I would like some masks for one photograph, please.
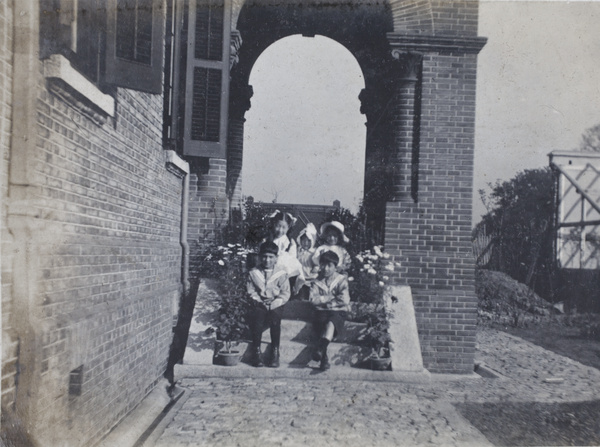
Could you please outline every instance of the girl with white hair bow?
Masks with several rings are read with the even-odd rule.
[[[289,236],[296,220],[290,213],[285,213],[277,210],[268,216],[270,220],[269,234],[266,240],[275,243],[279,250],[279,255],[277,261],[276,268],[281,268],[285,270],[293,286],[297,277],[303,277],[302,270],[302,266],[297,259],[297,246],[294,240]]]

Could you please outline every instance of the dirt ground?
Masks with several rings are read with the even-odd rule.
[[[492,327],[522,338],[544,348],[592,367],[600,369],[600,337],[590,338],[581,335],[583,321],[600,320],[600,316],[589,316],[580,319],[567,316],[551,317],[534,322],[527,323],[522,327],[505,326],[494,324]]]
[[[460,413],[478,429],[495,445],[501,446],[578,445],[600,445],[600,401],[594,401],[546,403],[542,402],[510,402],[464,403],[456,406]],[[600,370],[600,340],[597,336],[593,338],[584,335],[586,326],[591,322],[597,322],[600,316],[591,316],[575,317],[562,315],[527,321],[520,327],[507,326],[495,323],[488,326],[521,338],[563,356]]]
[[[481,403],[468,403],[455,405],[460,413],[466,418],[496,446],[581,446],[600,445],[600,401],[586,401],[588,402],[565,403],[517,402]]]

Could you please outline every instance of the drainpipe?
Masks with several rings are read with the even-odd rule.
[[[183,190],[181,220],[181,229],[180,244],[182,248],[182,284],[184,295],[189,291],[190,284],[189,281],[189,245],[187,241],[188,215],[189,193],[189,166],[188,171],[185,175],[183,181]]]
[[[183,175],[182,207],[181,210],[180,244],[182,249],[182,265],[181,280],[184,296],[188,292],[190,287],[189,278],[189,245],[187,241],[188,218],[189,198],[189,164],[177,155],[175,151],[171,150],[165,150],[166,158],[167,168],[179,175]]]

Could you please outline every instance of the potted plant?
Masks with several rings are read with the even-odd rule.
[[[222,304],[219,310],[217,319],[214,324],[217,338],[216,343],[215,363],[221,364],[227,366],[234,366],[239,362],[241,355],[240,351],[232,348],[245,336],[247,329],[247,325],[245,321],[246,309],[246,304],[242,296],[227,296],[222,298]]]
[[[387,310],[383,304],[377,304],[374,310],[366,314],[366,325],[365,340],[371,348],[371,354],[368,359],[372,370],[386,370],[390,368],[391,362],[390,351],[389,346],[391,339],[389,332],[391,312]]]
[[[248,311],[248,302],[245,298],[246,262],[247,251],[239,244],[227,244],[227,245],[210,247],[202,258],[201,271],[215,280],[217,296],[217,309],[208,332],[216,334],[213,363],[229,366],[236,365],[240,360],[241,352],[233,348],[246,338],[248,327],[246,320],[246,315]]]
[[[392,313],[384,304],[384,294],[386,290],[386,284],[390,279],[388,275],[394,271],[395,263],[382,251],[382,247],[376,246],[369,250],[364,251],[355,256],[350,279],[350,293],[354,301],[353,305],[355,321],[366,323],[363,339],[371,349],[371,355],[365,360],[373,370],[384,370],[389,369],[391,362],[389,345],[391,341],[389,330]]]

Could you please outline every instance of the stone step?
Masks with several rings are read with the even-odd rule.
[[[283,320],[281,325],[280,358],[281,365],[290,365],[290,367],[305,367],[313,362],[311,358],[318,338],[314,332],[312,324],[301,320]],[[340,337],[330,343],[327,352],[332,365],[358,366],[369,354],[371,350],[360,343],[359,337],[365,325],[350,322],[346,322],[346,328],[344,337]],[[271,349],[269,329],[266,329],[263,333],[261,348],[265,362],[270,358]],[[241,362],[249,362],[252,357],[251,348],[246,344],[240,347],[244,350]]]
[[[284,308],[280,346],[280,367],[300,369],[308,367],[314,369],[318,369],[318,363],[311,359],[317,337],[312,328],[311,320],[312,310],[310,303],[299,301],[289,301]],[[392,352],[392,366],[395,371],[422,373],[423,370],[410,289],[405,287],[394,291],[397,300],[390,304],[399,318],[392,322],[391,333],[394,344]],[[215,292],[209,288],[205,290],[201,287],[191,324],[183,362],[184,365],[208,367],[213,365],[215,350],[219,350],[221,346],[215,342],[215,333],[207,334],[206,330],[214,319],[217,309],[216,300],[206,299]],[[367,359],[371,351],[361,340],[361,334],[365,328],[364,324],[346,321],[344,334],[329,345],[328,353],[333,370],[348,369],[358,369],[369,367]],[[240,367],[249,367],[250,353],[248,341],[240,343],[237,348],[242,354]],[[264,359],[268,360],[270,352],[270,336],[267,328],[263,334],[262,350]]]

